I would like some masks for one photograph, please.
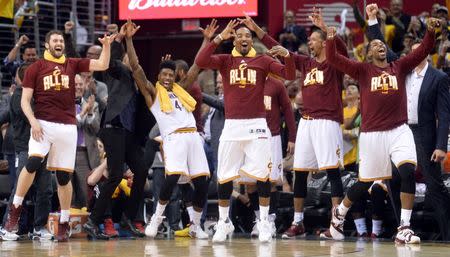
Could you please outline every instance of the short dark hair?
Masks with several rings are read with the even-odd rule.
[[[175,61],[171,60],[165,60],[161,62],[159,66],[159,71],[162,71],[160,70],[167,68],[165,69],[170,69],[174,71],[175,73],[176,69],[176,65]]]
[[[30,43],[28,43],[22,46],[23,50],[28,49],[35,49],[36,48],[34,44]]]
[[[20,80],[23,81],[26,69],[32,64],[29,63],[25,63],[23,64],[17,69],[17,73]]]
[[[181,59],[177,59],[179,60],[175,60],[177,70],[178,69],[180,69],[186,72],[187,73],[189,69],[189,66],[187,62]]]
[[[61,31],[57,30],[52,30],[48,32],[45,37],[45,43],[49,43],[50,39],[51,36],[54,35],[54,34],[63,36],[63,33]]]
[[[326,33],[322,30],[316,27],[313,27],[312,30],[311,34],[315,32],[319,34],[320,38],[325,41],[327,38],[327,37]]]
[[[252,36],[253,39],[254,35],[254,32],[248,28],[248,27],[243,24],[238,25],[235,29],[236,33],[237,31],[238,30],[242,28],[244,28],[248,30]]]

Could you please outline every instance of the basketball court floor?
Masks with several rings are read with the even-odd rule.
[[[211,240],[193,240],[189,238],[161,239],[152,240],[148,239],[127,240],[91,241],[80,239],[74,239],[67,243],[44,242],[36,241],[0,242],[0,257],[7,257],[49,256],[58,257],[68,256],[93,257],[99,256],[122,257],[136,256],[145,257],[161,257],[172,256],[205,257],[209,256],[220,257],[245,257],[256,256],[260,257],[277,256],[318,257],[326,256],[339,257],[379,257],[450,257],[450,244],[425,242],[420,245],[397,245],[390,241],[355,240],[339,242],[318,240],[317,238],[296,240],[285,240],[277,239],[268,244],[262,244],[257,239],[241,238],[235,237],[223,244],[212,244]]]

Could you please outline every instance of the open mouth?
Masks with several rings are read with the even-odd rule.
[[[163,85],[166,87],[170,86],[170,82],[168,81],[163,81]]]
[[[62,52],[62,47],[61,46],[57,46],[54,48],[55,52]]]
[[[242,41],[241,46],[244,48],[248,47],[248,43],[247,42],[243,42]]]

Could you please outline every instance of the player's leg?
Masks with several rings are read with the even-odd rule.
[[[373,208],[372,213],[373,213],[372,218],[372,229],[371,238],[380,238],[383,231],[383,218],[385,207],[385,201],[387,197],[387,189],[383,182],[374,182],[371,188],[370,192],[371,200]]]
[[[191,225],[189,231],[190,236],[194,238],[204,239],[208,239],[208,234],[202,230],[200,222],[202,215],[203,208],[206,202],[209,188],[209,179],[210,173],[208,164],[201,137],[198,133],[186,134],[189,138],[190,144],[189,143],[188,161],[189,173],[194,189],[192,200],[193,212],[192,210]]]
[[[420,243],[420,238],[414,234],[414,233],[410,228],[410,220],[414,203],[415,193],[415,179],[414,174],[417,162],[416,151],[413,135],[410,129],[406,124],[389,131],[389,136],[391,140],[390,152],[393,163],[397,166],[401,179],[400,200],[401,198],[401,211],[400,224],[396,238],[396,242],[403,243]]]
[[[239,173],[238,172],[242,165],[244,157],[244,153],[240,141],[220,141],[218,152],[218,169],[217,173],[218,185],[218,193],[219,219],[216,231],[213,237],[213,242],[222,242],[226,240],[227,236],[231,235],[235,228],[229,218],[229,203],[233,188],[233,180],[239,177]]]
[[[293,238],[297,236],[301,236],[305,234],[305,229],[303,221],[304,219],[304,201],[307,195],[307,178],[310,171],[318,169],[317,161],[313,146],[311,135],[313,128],[313,121],[301,119],[298,127],[294,157],[294,219],[291,226],[282,235],[283,238]]]
[[[375,180],[385,179],[391,177],[391,165],[389,155],[389,141],[383,132],[369,132],[367,133],[361,133],[359,141],[359,154],[360,158],[359,181],[352,186],[343,200],[338,206],[333,208],[332,213],[332,218],[330,226],[330,233],[333,238],[339,240],[344,239],[343,227],[344,223],[344,219],[348,211],[354,202],[358,201],[367,191]]]

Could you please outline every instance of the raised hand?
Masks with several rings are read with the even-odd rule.
[[[376,19],[377,14],[379,9],[376,3],[372,4],[370,4],[366,6],[366,12],[370,20]]]
[[[245,18],[238,18],[238,20],[240,24],[243,24],[252,31],[256,31],[258,29],[258,25],[255,22],[248,14],[244,12]]]
[[[427,28],[430,32],[431,31],[440,27],[441,27],[441,22],[440,20],[436,18],[430,18],[432,17],[428,18],[427,23]]]
[[[109,36],[105,34],[104,37],[100,38],[98,38],[99,42],[104,46],[108,46],[111,45],[111,44],[114,40],[116,38],[116,34],[112,35]]]
[[[161,57],[161,62],[166,61],[172,60],[171,59],[171,54],[166,54],[166,55]]]
[[[279,45],[276,45],[271,49],[267,51],[267,54],[271,55],[273,57],[278,57],[276,56],[284,57],[288,57],[289,55],[289,51],[285,48]]]
[[[29,38],[25,35],[22,35],[19,39],[18,44],[21,46],[27,44],[29,42]]]
[[[140,26],[138,26],[129,19],[128,19],[125,25],[125,36],[128,38],[130,38],[134,36],[136,32],[140,29]]]
[[[203,28],[199,27],[199,29],[202,33],[205,39],[207,39],[209,42],[214,35],[216,31],[219,27],[217,24],[217,20],[216,19],[212,19],[211,23],[206,26],[206,28]]]
[[[75,25],[74,22],[70,21],[66,21],[64,25],[65,31],[66,34],[71,32],[73,29]]]
[[[235,37],[235,27],[239,25],[239,21],[237,19],[233,19],[228,23],[226,27],[219,35],[219,37],[223,40],[227,40],[233,37]]]
[[[314,25],[324,31],[327,31],[327,27],[323,19],[322,13],[322,9],[320,8],[313,7],[313,12],[309,18],[313,24]]]
[[[334,38],[336,34],[336,28],[334,27],[328,27],[327,30],[327,38],[330,39]]]

